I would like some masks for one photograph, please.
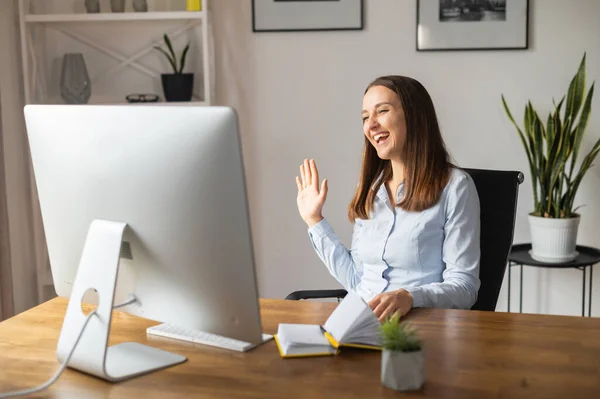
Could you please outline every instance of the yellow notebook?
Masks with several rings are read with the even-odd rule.
[[[379,330],[380,324],[378,319],[367,304],[356,294],[350,292],[336,308],[323,326],[308,324],[280,324],[277,333],[274,337],[282,358],[297,357],[318,356],[337,355],[341,347],[351,347],[367,349],[381,350],[379,339]]]
[[[337,355],[339,351],[330,344],[328,340],[323,334],[319,325],[297,324],[285,324],[281,323],[278,328],[278,332],[274,335],[274,339],[277,345],[280,354],[282,358],[318,356],[328,356]]]

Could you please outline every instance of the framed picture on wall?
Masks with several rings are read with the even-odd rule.
[[[363,30],[363,0],[252,0],[252,26],[253,32],[311,31],[336,30]]]
[[[528,6],[529,0],[417,0],[417,21],[416,44],[417,51],[458,50],[495,50],[528,49]]]

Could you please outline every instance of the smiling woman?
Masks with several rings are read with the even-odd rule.
[[[315,160],[305,160],[296,179],[298,188],[297,203],[300,215],[307,224],[309,236],[314,249],[329,271],[345,288],[360,294],[382,321],[393,314],[404,315],[415,307],[470,308],[476,301],[479,288],[480,234],[479,198],[474,183],[468,174],[452,164],[441,135],[433,102],[423,85],[412,78],[401,76],[382,76],[369,84],[363,96],[362,116],[364,143],[360,181],[347,213],[354,226],[351,249],[345,248],[321,212],[327,195],[327,181],[320,182]]]

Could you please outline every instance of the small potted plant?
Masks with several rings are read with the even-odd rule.
[[[416,390],[420,389],[424,381],[424,354],[422,342],[418,336],[416,330],[406,322],[401,323],[399,315],[395,315],[382,322],[380,335],[382,350],[381,377],[382,385],[388,388],[401,391]]]
[[[576,256],[577,235],[580,217],[574,202],[577,193],[584,176],[588,172],[600,150],[600,139],[598,139],[586,155],[580,152],[590,116],[594,85],[593,83],[586,94],[586,57],[584,53],[577,72],[571,81],[567,92],[544,120],[540,117],[529,100],[525,107],[523,131],[515,121],[502,94],[502,103],[506,114],[516,129],[528,159],[533,189],[533,211],[529,213],[529,221],[532,245],[531,257],[535,260],[548,263],[564,263],[573,260]]]
[[[154,48],[162,52],[167,58],[173,69],[173,73],[167,74],[161,74],[162,85],[166,101],[190,101],[192,97],[194,81],[194,73],[183,73],[186,58],[190,45],[188,42],[181,55],[179,65],[177,61],[177,57],[169,37],[165,33],[164,39],[168,52],[164,50],[160,47],[156,46]]]

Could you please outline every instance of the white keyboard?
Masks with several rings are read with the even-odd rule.
[[[247,351],[258,345],[206,332],[172,326],[165,323],[155,326],[147,328],[147,333],[164,337],[208,345],[231,350],[243,352]],[[263,343],[268,341],[274,337],[269,334],[262,334]]]

